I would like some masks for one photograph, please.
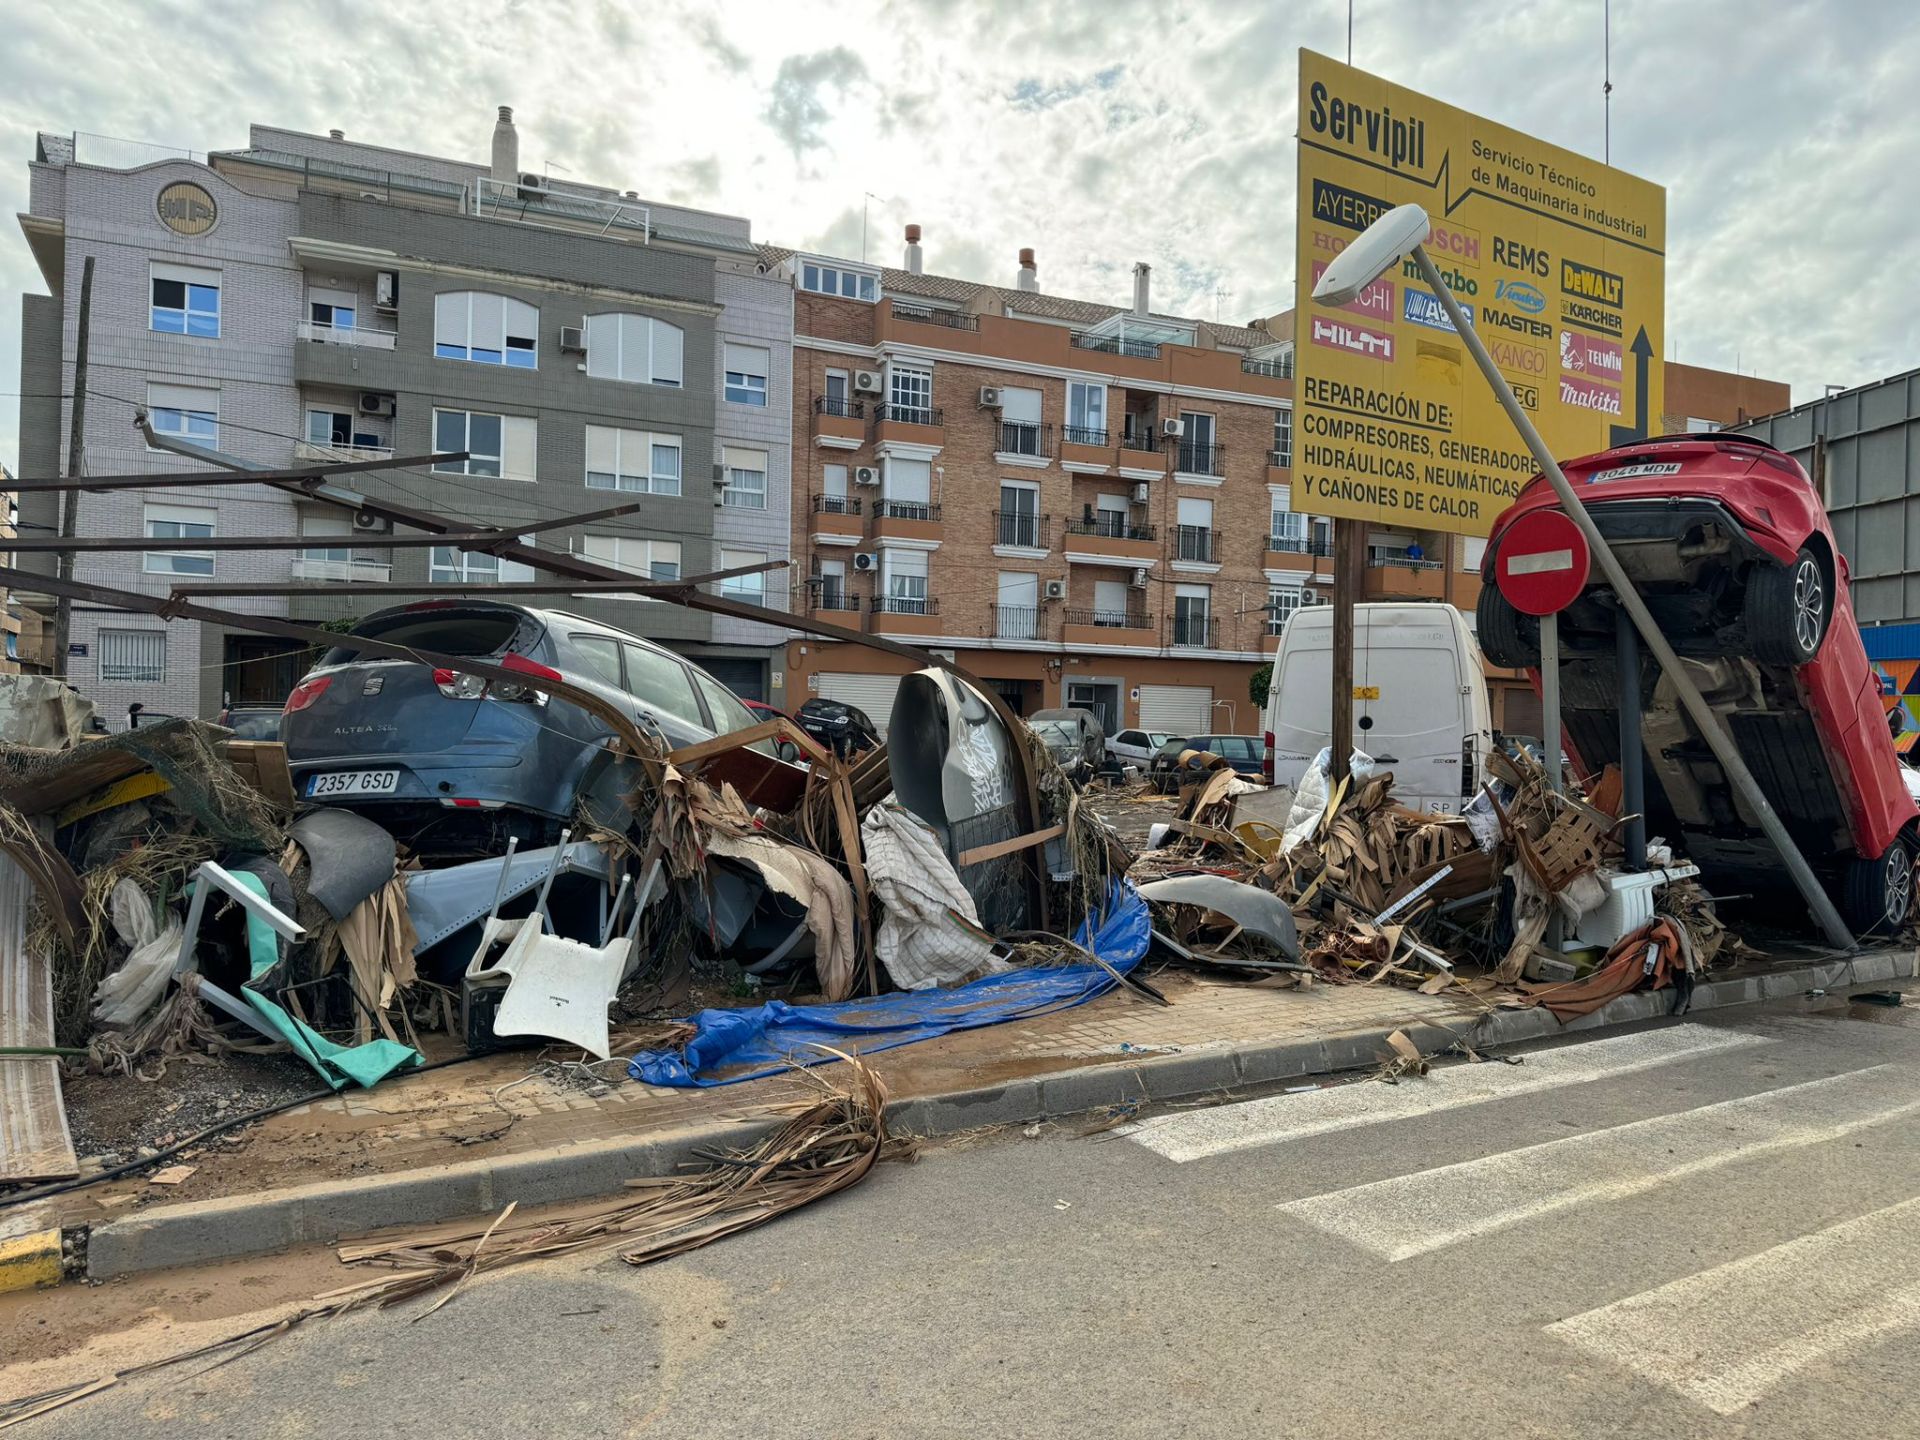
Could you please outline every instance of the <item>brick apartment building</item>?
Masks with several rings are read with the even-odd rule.
[[[64,473],[83,260],[95,259],[84,473],[177,471],[198,464],[146,446],[133,425],[136,407],[148,407],[158,428],[268,466],[319,457],[360,461],[465,449],[472,458],[442,468],[363,472],[352,483],[374,497],[425,506],[484,525],[532,524],[640,498],[639,513],[544,531],[538,541],[663,579],[787,556],[791,288],[763,274],[745,219],[646,202],[636,194],[521,171],[517,132],[504,106],[493,126],[491,162],[463,161],[254,125],[245,148],[202,156],[83,134],[38,136],[22,227],[49,293],[22,296],[21,471],[36,478]],[[359,543],[351,515],[262,487],[224,485],[83,495],[79,534],[192,540],[202,536],[311,536],[307,549],[82,552],[78,578],[155,594],[197,580],[312,584],[314,594],[231,600],[232,608],[317,620],[362,615],[408,597],[364,593],[369,581],[468,591],[534,575],[524,567],[447,547],[386,550]],[[116,727],[134,700],[158,712],[211,716],[226,699],[278,702],[294,684],[299,657],[277,640],[76,605],[66,673]],[[553,595],[533,602],[582,611],[694,655],[743,695],[768,696],[786,630],[636,599]],[[784,572],[734,582],[728,592],[786,608]],[[45,491],[23,497],[27,534],[53,534],[58,498]],[[22,564],[51,574],[54,557],[37,553]]]
[[[1256,731],[1247,683],[1290,611],[1326,595],[1325,527],[1286,510],[1291,450],[1291,345],[1266,330],[1168,316],[1151,310],[1148,267],[1138,266],[1132,307],[1076,301],[1041,293],[1029,251],[1011,289],[924,273],[916,226],[909,229],[905,264],[899,270],[762,246],[765,263],[794,286],[794,604],[849,627],[949,652],[1024,712],[1068,704],[1095,710],[1108,728]],[[796,635],[786,647],[787,695],[847,699],[884,724],[901,663],[859,647]]]

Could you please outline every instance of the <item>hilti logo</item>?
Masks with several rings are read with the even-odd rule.
[[[1315,344],[1389,362],[1394,359],[1395,349],[1394,338],[1390,333],[1354,323],[1327,319],[1315,315],[1312,322],[1311,341]]]

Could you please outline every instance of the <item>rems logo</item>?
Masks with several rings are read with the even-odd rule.
[[[1495,299],[1503,301],[1515,309],[1529,315],[1538,315],[1546,308],[1546,297],[1538,288],[1525,281],[1502,280],[1496,280]]]
[[[1547,249],[1515,241],[1502,236],[1496,236],[1493,241],[1493,254],[1494,262],[1520,273],[1532,275],[1545,280],[1551,273],[1551,262]]]
[[[1456,268],[1442,268],[1440,272],[1442,279],[1457,298],[1477,296],[1478,282],[1462,273]],[[1423,280],[1418,263],[1409,258],[1403,265],[1403,276],[1407,279],[1417,281]]]

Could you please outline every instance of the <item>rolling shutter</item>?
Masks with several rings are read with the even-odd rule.
[[[1207,733],[1210,727],[1212,692],[1210,687],[1143,684],[1140,688],[1139,729],[1158,730],[1181,736]]]
[[[883,738],[886,734],[896,694],[903,677],[896,675],[875,675],[837,672],[823,672],[818,675],[817,695],[821,698],[835,700],[862,710],[872,721]]]

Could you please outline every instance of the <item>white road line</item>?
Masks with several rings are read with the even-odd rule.
[[[1836,1352],[1853,1350],[1920,1323],[1920,1200],[1916,1198],[1550,1325],[1547,1332],[1592,1355],[1680,1393],[1723,1416],[1754,1403],[1794,1374]]]
[[[1385,1122],[1552,1089],[1591,1082],[1728,1050],[1770,1043],[1766,1037],[1692,1023],[1534,1053],[1521,1065],[1486,1064],[1440,1067],[1418,1082],[1398,1085],[1359,1083],[1305,1094],[1287,1095],[1152,1118],[1123,1131],[1136,1142],[1178,1163],[1357,1126]]]
[[[1826,1142],[1920,1109],[1910,1070],[1890,1064],[1799,1084],[1293,1201],[1277,1207],[1394,1263],[1577,1205],[1622,1199],[1736,1161]]]

